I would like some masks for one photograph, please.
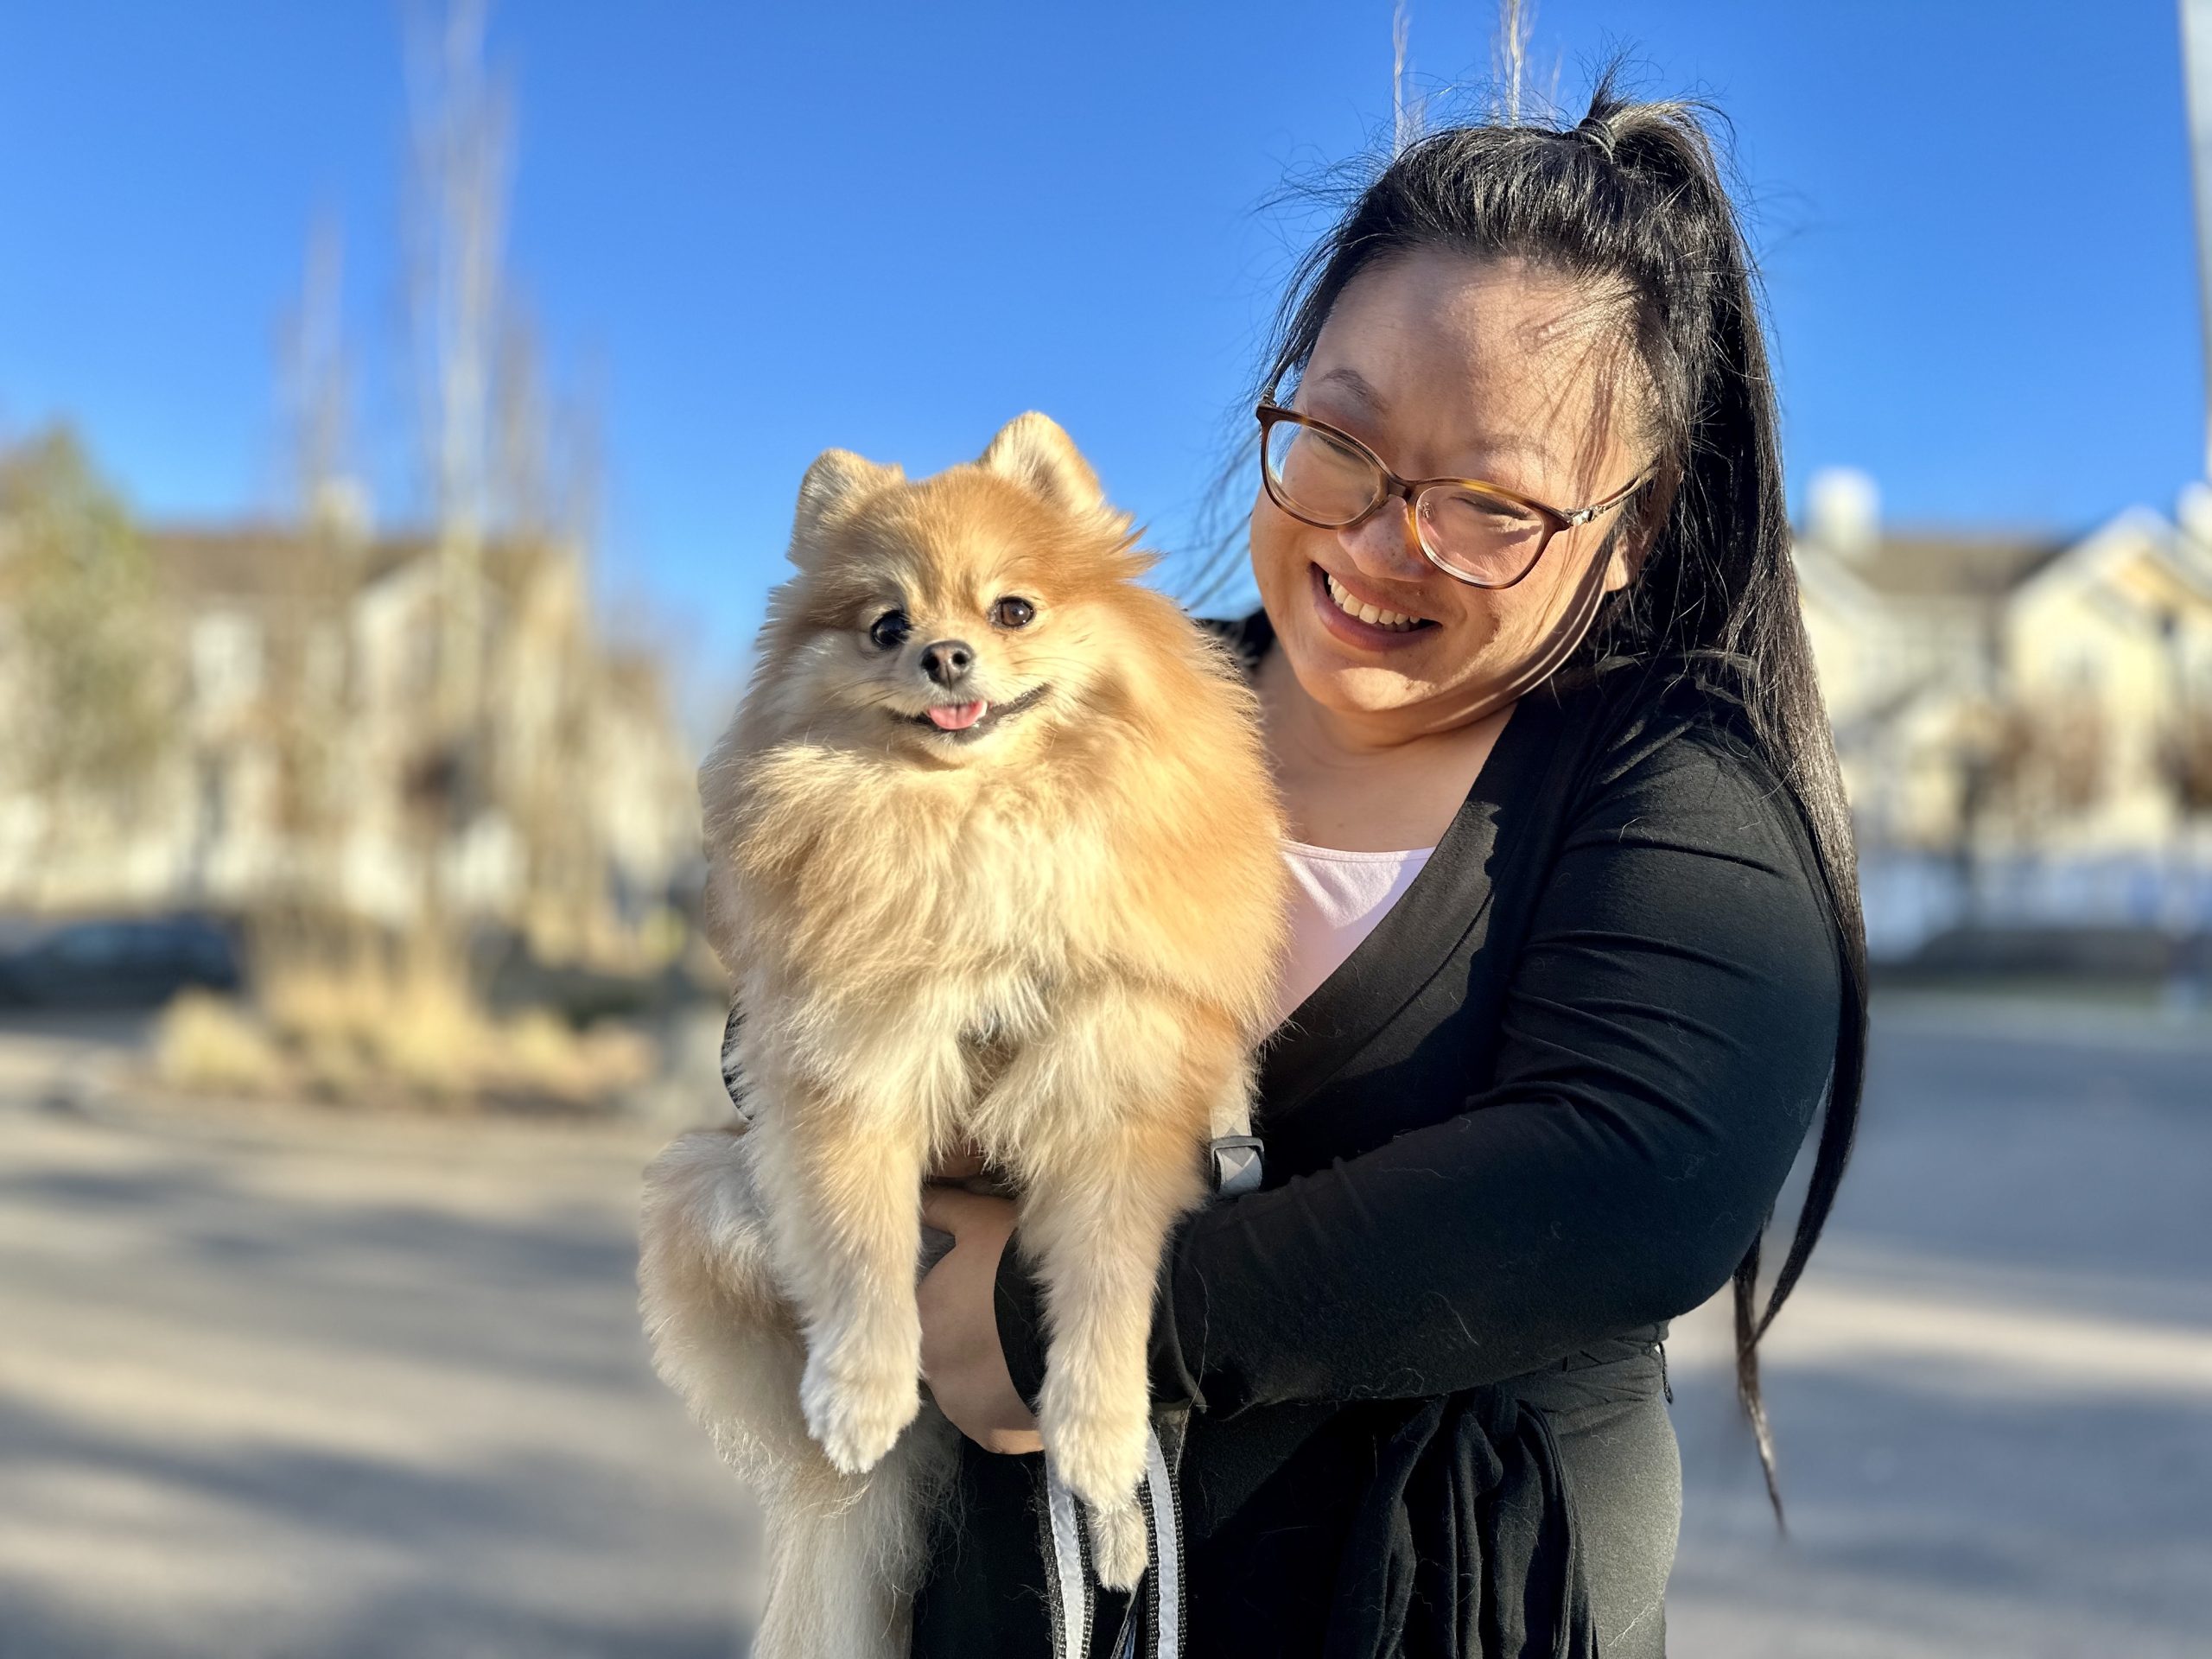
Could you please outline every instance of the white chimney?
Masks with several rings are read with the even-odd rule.
[[[1878,489],[1873,479],[1863,471],[1845,467],[1827,467],[1815,473],[1808,486],[1805,537],[1834,556],[1856,561],[1872,554],[1880,540],[1880,506]]]
[[[373,528],[372,511],[367,489],[358,479],[346,475],[334,475],[317,481],[309,506],[311,520],[318,528],[344,542],[358,543],[366,541]]]

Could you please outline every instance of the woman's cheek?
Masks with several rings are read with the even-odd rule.
[[[1288,592],[1288,578],[1309,561],[1297,550],[1299,533],[1306,528],[1282,513],[1262,494],[1255,505],[1249,526],[1249,543],[1255,577],[1264,595],[1271,601]]]
[[[1564,613],[1568,595],[1560,590],[1558,573],[1562,567],[1548,563],[1513,588],[1487,591],[1484,595],[1490,615],[1491,650],[1503,664],[1516,664],[1536,653]]]

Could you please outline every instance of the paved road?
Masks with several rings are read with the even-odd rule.
[[[1768,1394],[1779,1438],[1793,1536],[1778,1542],[1720,1370],[1726,1335],[1714,1309],[1688,1322],[1676,1351],[1677,1414],[1687,1485],[1683,1539],[1669,1600],[1673,1651],[1696,1659],[2161,1658],[2212,1655],[2212,1044],[2054,1018],[1969,1018],[1896,1007],[1879,1020],[1860,1150],[1816,1268],[1770,1339]]]
[[[645,1368],[630,1304],[634,1174],[658,1132],[168,1106],[68,1084],[117,1052],[101,1033],[78,1042],[16,1034],[0,1041],[0,1659],[706,1659],[734,1650],[756,1593],[754,1516]],[[1923,1005],[1885,1015],[1861,1157],[1829,1247],[1771,1344],[1770,1394],[1781,1435],[1794,1535],[1778,1543],[1726,1394],[1720,1325],[1711,1311],[1685,1321],[1673,1351],[1689,1498],[1671,1613],[1675,1651],[1693,1659],[1922,1659],[1922,1656],[2179,1656],[2212,1649],[2212,1045],[2067,1022],[1932,1013]]]
[[[16,1041],[0,1056],[0,1659],[727,1659],[754,1602],[753,1512],[645,1362],[633,1306],[633,1205],[651,1134],[423,1119],[399,1122],[307,1109],[261,1112],[41,1106],[48,1047]]]

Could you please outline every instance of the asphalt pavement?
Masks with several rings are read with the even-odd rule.
[[[187,1106],[133,1088],[127,1027],[0,1033],[0,1659],[717,1659],[741,1651],[758,1592],[756,1514],[648,1370],[633,1313],[636,1172],[670,1126],[385,1116],[307,1107]],[[2212,1655],[2212,1039],[2117,1015],[1921,1001],[1883,1008],[1860,1153],[1828,1242],[1767,1349],[1791,1534],[1778,1539],[1726,1387],[1725,1318],[1709,1308],[1682,1322],[1670,1348],[1688,1497],[1669,1615],[1672,1652],[1694,1659]]]
[[[2212,1656],[2212,1040],[2114,1014],[1928,1002],[1880,1010],[1859,1151],[1813,1271],[1768,1339],[1766,1392],[1779,1447],[1790,1536],[1778,1539],[1726,1375],[1728,1331],[1717,1306],[1685,1321],[1672,1348],[1686,1490],[1683,1535],[1669,1596],[1671,1651],[1696,1659],[2119,1659]]]

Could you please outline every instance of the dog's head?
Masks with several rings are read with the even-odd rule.
[[[1076,718],[1089,693],[1114,667],[1115,618],[1150,558],[1132,550],[1128,518],[1107,505],[1095,474],[1061,428],[1034,412],[1007,423],[979,459],[918,481],[842,449],[824,453],[808,471],[800,491],[790,555],[798,574],[774,594],[756,692],[781,734],[807,733],[929,764],[969,767],[1033,752],[1038,737]]]

